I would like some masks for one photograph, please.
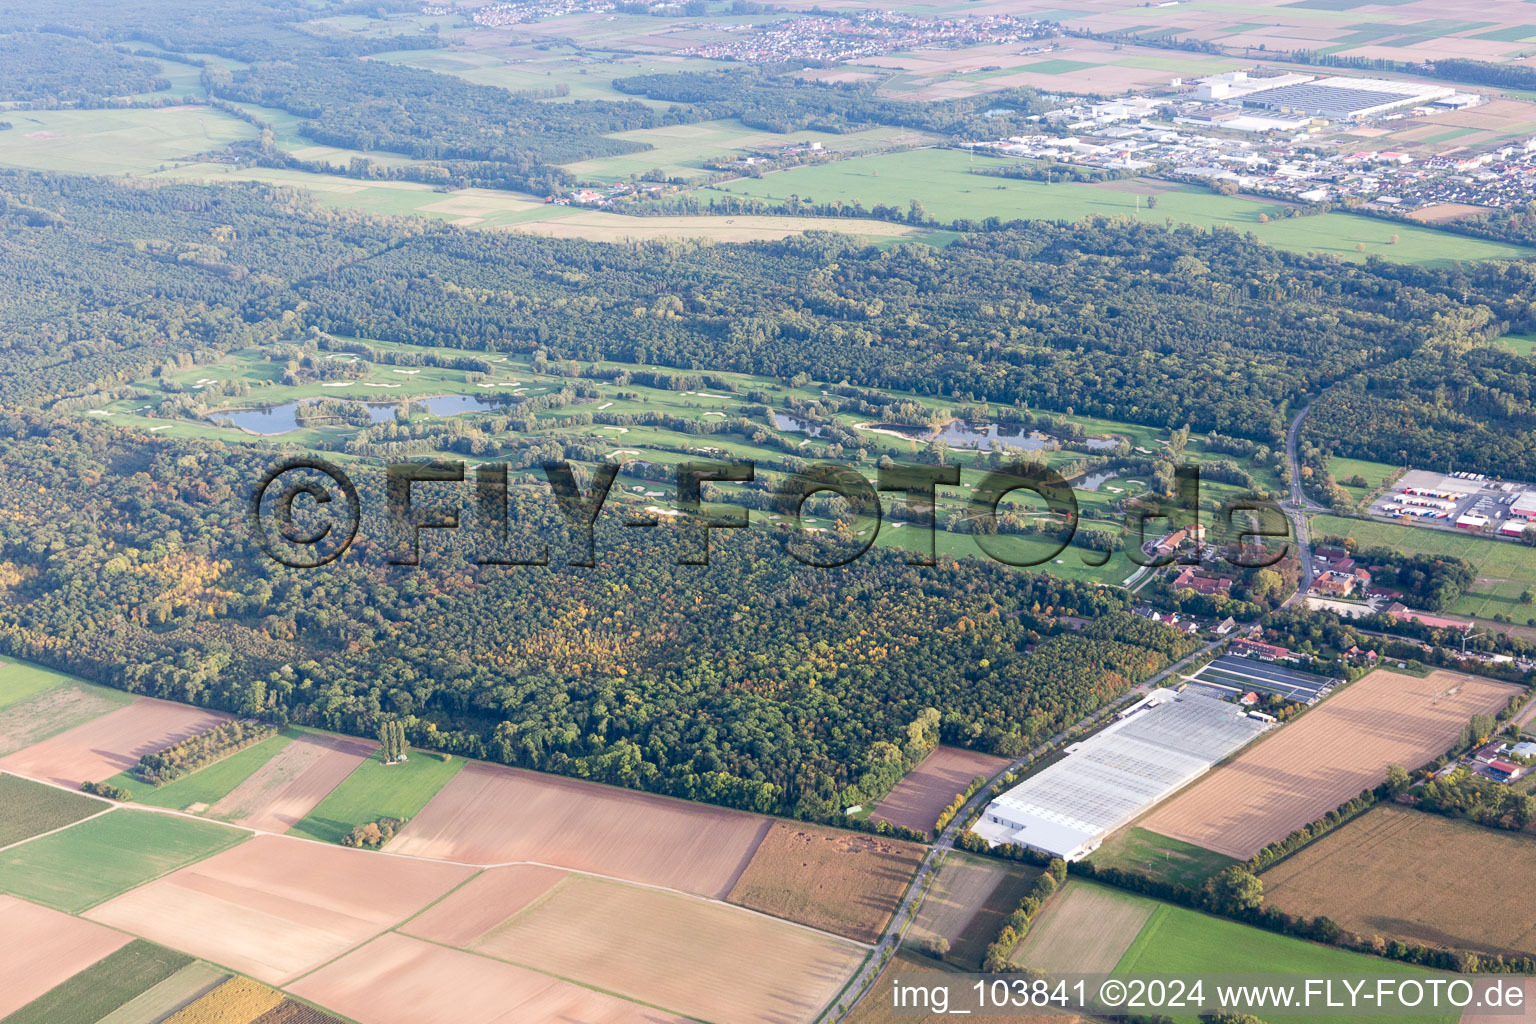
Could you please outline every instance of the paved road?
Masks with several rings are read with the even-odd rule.
[[[1018,770],[1031,760],[1061,743],[1071,731],[1094,724],[1113,713],[1121,702],[1117,701],[1080,720],[1073,730],[1064,730],[999,771],[966,803],[930,847],[903,899],[873,951],[838,999],[820,1017],[821,1024],[832,1024],[845,1015],[838,1012],[839,1004],[850,1010],[873,987],[883,969],[887,952],[893,955],[907,926],[916,915],[926,894],[926,885],[953,847],[961,826],[975,810],[990,799],[990,789],[1005,773]],[[1156,686],[1225,641],[1215,640],[1146,680],[1132,692],[1143,692]]]
[[[1309,513],[1328,512],[1328,509],[1313,502],[1307,497],[1301,483],[1301,468],[1298,455],[1299,428],[1313,403],[1309,403],[1298,412],[1289,426],[1286,439],[1286,451],[1290,469],[1290,497],[1284,509],[1293,526],[1301,569],[1297,591],[1284,603],[1288,605],[1303,598],[1311,588],[1317,575],[1312,555],[1307,517]]]

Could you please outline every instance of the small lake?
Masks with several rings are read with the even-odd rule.
[[[813,437],[822,436],[822,430],[820,426],[792,415],[769,410],[774,426],[778,429],[786,431],[803,433]]]
[[[1100,451],[1114,449],[1119,442],[1119,438],[1087,438],[1083,443],[1091,450]]]
[[[1118,471],[1102,471],[1085,475],[1072,483],[1074,489],[1086,491],[1096,491],[1106,482],[1113,479],[1118,475]]]
[[[928,437],[942,440],[953,447],[987,447],[994,441],[1024,450],[1042,450],[1052,443],[1054,439],[1047,435],[1023,428],[1004,428],[996,424],[988,424],[979,428],[961,420],[954,420],[940,428],[936,434],[930,432]]]
[[[304,399],[264,408],[221,411],[210,414],[210,420],[222,426],[231,426],[262,435],[275,435],[299,429],[296,413],[299,408],[318,399]],[[436,416],[449,416],[492,408],[498,404],[476,395],[444,395],[410,400],[414,406]],[[388,422],[396,418],[396,409],[400,402],[370,402],[354,401],[367,409],[370,420],[374,424]]]

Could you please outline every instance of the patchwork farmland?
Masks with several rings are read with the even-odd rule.
[[[1415,768],[1447,750],[1473,715],[1499,712],[1519,688],[1483,678],[1438,670],[1422,678],[1379,669],[1338,692],[1290,724],[1271,733],[1212,774],[1154,810],[1138,824],[1146,829],[1243,860],[1382,780],[1390,763]]]
[[[377,745],[369,741],[307,733],[290,743],[209,810],[210,815],[256,830],[283,832],[294,826],[370,755]]]
[[[463,769],[387,847],[391,853],[485,865],[522,861],[538,862],[720,898],[730,891],[770,825],[764,817],[516,769],[474,762]]]
[[[589,1022],[593,1024],[685,1024],[685,1018],[582,987],[535,971],[390,932],[291,985],[292,992],[366,1024],[502,1024],[509,1020]]]
[[[242,971],[262,981],[280,983],[323,964],[406,919],[473,875],[470,868],[323,846],[285,837],[259,836],[238,847],[144,885],[89,912],[88,917]]]
[[[730,1024],[759,1019],[768,1007],[779,1021],[812,1021],[867,952],[862,946],[734,907],[690,896],[581,875],[536,868],[513,868],[487,872],[400,930],[409,934],[542,971],[697,1018]]]
[[[13,897],[0,895],[0,1018],[18,1010],[92,964],[128,944],[130,936]]]
[[[1291,914],[1324,915],[1356,934],[1498,954],[1536,956],[1536,925],[1522,899],[1512,899],[1510,894],[1523,893],[1536,871],[1536,846],[1526,837],[1387,804],[1369,811],[1263,872],[1268,902]]]
[[[130,704],[0,759],[0,769],[76,789],[83,781],[101,781],[133,767],[143,754],[154,752],[232,718],[226,714],[150,698],[138,698]]]

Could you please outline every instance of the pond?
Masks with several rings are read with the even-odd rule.
[[[1088,474],[1071,483],[1074,489],[1086,491],[1097,491],[1103,484],[1117,476],[1117,471],[1102,471]]]
[[[275,435],[295,430],[300,427],[296,414],[301,405],[318,400],[304,399],[263,408],[242,409],[219,411],[210,414],[210,420],[222,426],[231,426],[262,435]],[[477,395],[445,395],[411,400],[414,406],[436,416],[450,416],[472,411],[487,409],[499,404]],[[376,424],[395,420],[398,402],[358,402],[367,409],[371,422]]]
[[[774,425],[778,429],[786,431],[803,433],[814,438],[822,435],[822,430],[820,426],[792,415],[770,410],[770,414]]]
[[[996,424],[988,424],[979,428],[959,419],[952,421],[926,436],[942,440],[953,447],[987,448],[993,441],[1023,450],[1041,450],[1052,444],[1054,439],[1047,435],[1024,428],[1004,428]]]

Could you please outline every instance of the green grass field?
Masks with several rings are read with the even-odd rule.
[[[160,813],[119,809],[0,854],[0,890],[65,912],[78,913],[137,886],[227,848],[249,837],[245,831]]]
[[[957,218],[983,219],[987,217],[1078,220],[1091,215],[1130,216],[1158,224],[1166,219],[1208,227],[1225,226],[1254,234],[1269,245],[1297,252],[1319,252],[1354,260],[1373,255],[1398,261],[1437,265],[1459,260],[1530,257],[1534,253],[1521,247],[1465,237],[1429,228],[1340,213],[1284,218],[1282,204],[1248,198],[1220,196],[1194,186],[1169,190],[1166,183],[1148,182],[1144,193],[1125,181],[1110,187],[1074,183],[1054,184],[971,174],[971,167],[1005,167],[1004,162],[955,150],[927,150],[863,157],[769,174],[760,179],[742,179],[716,187],[737,193],[781,201],[796,193],[802,200],[883,203],[906,209],[911,199],[918,199],[929,213],[944,223]],[[1156,194],[1156,208],[1148,209],[1147,194]]]
[[[146,941],[136,939],[5,1018],[0,1024],[94,1024],[192,963],[193,958]]]
[[[1348,493],[1358,501],[1379,489],[1398,472],[1400,467],[1371,461],[1334,457],[1329,461],[1328,470],[1340,483]],[[1363,488],[1345,484],[1344,481],[1358,475],[1367,481],[1367,486]]]
[[[1536,335],[1526,334],[1507,334],[1495,340],[1494,345],[1507,349],[1522,357],[1529,358],[1536,355]]]
[[[1442,611],[1448,614],[1489,618],[1495,614],[1508,614],[1515,623],[1526,624],[1530,620],[1536,621],[1536,606],[1520,604],[1519,597],[1526,588],[1536,590],[1536,549],[1519,543],[1473,536],[1464,533],[1372,521],[1320,516],[1313,519],[1312,532],[1315,538],[1332,535],[1353,537],[1362,546],[1385,546],[1395,550],[1434,556],[1455,556],[1471,563],[1478,579],[1451,607]]]
[[[387,817],[410,819],[460,771],[466,762],[455,756],[445,763],[429,753],[414,751],[404,764],[385,765],[377,753],[367,759],[321,801],[312,812],[293,827],[289,834],[330,842],[339,842],[353,827]]]
[[[1116,974],[1145,976],[1170,975],[1208,975],[1214,973],[1273,973],[1305,978],[1349,974],[1368,977],[1433,977],[1431,972],[1407,964],[1307,942],[1167,904],[1159,904],[1117,966]],[[1386,1024],[1456,1024],[1459,1013],[1435,1015],[1380,1015],[1369,1018]],[[1316,1024],[1347,1024],[1360,1018],[1344,1014],[1308,1016]],[[1195,1021],[1195,1014],[1172,1017],[1179,1024]]]
[[[29,838],[60,828],[107,809],[111,803],[80,793],[72,793],[8,774],[0,774],[0,847],[8,846]]]
[[[1111,836],[1089,859],[1097,868],[1113,867],[1130,872],[1144,873],[1168,882],[1198,890],[1210,876],[1228,866],[1239,862],[1233,858],[1137,827],[1131,827]]]
[[[137,803],[183,811],[195,804],[212,805],[216,803],[257,770],[301,733],[296,729],[288,729],[277,735],[238,752],[189,775],[157,788],[143,781],[131,772],[123,772],[109,780],[110,784],[127,788]]]
[[[12,660],[0,664],[0,709],[54,687],[79,681],[65,674],[20,660]]]
[[[255,137],[256,128],[223,112],[205,107],[167,107],[111,109],[11,111],[7,116],[15,128],[0,133],[0,166],[110,175],[151,172],[166,164],[189,161],[199,154],[219,149],[233,141]]]

